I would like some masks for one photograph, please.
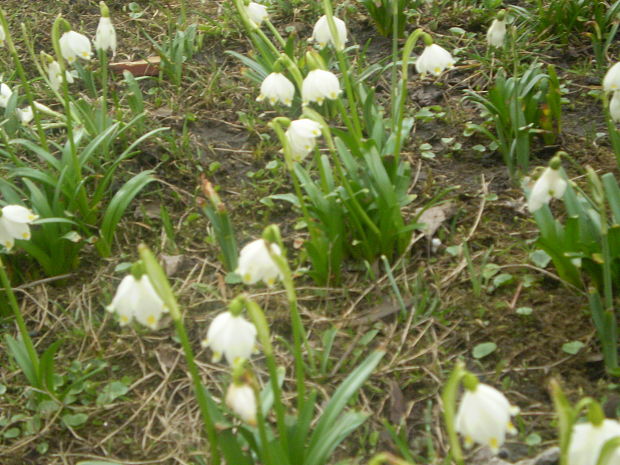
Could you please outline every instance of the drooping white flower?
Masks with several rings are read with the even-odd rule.
[[[294,161],[300,161],[308,155],[314,148],[316,144],[316,138],[321,135],[321,127],[320,123],[310,119],[303,118],[298,120],[292,121],[285,134],[287,137]]]
[[[202,346],[211,348],[213,355],[213,361],[218,362],[221,358],[223,354],[227,361],[231,366],[237,359],[249,359],[256,345],[256,328],[252,323],[246,320],[241,316],[235,316],[231,312],[227,311],[216,316],[209,327],[206,339],[202,341]]]
[[[26,125],[30,123],[33,119],[34,118],[34,114],[32,108],[29,106],[27,106],[21,109],[17,108],[16,111],[17,116],[22,125]]]
[[[295,88],[292,82],[281,73],[273,72],[266,77],[261,84],[260,93],[256,100],[260,102],[267,99],[271,105],[275,105],[278,101],[288,106],[291,106],[295,91]]]
[[[316,69],[309,72],[302,84],[302,99],[304,104],[317,101],[317,103],[322,104],[325,98],[333,100],[337,98],[341,92],[339,81],[335,74],[325,70],[320,69]]]
[[[517,408],[512,406],[501,392],[491,386],[479,382],[473,390],[466,389],[458,409],[455,422],[456,429],[464,438],[466,447],[470,447],[475,442],[489,447],[493,452],[497,453],[500,447],[504,442],[506,433],[514,434],[516,431],[509,418],[518,412]]]
[[[620,90],[620,61],[611,67],[607,72],[604,77],[603,82],[603,89],[605,92],[609,92],[613,91]]]
[[[600,453],[603,446],[607,440],[620,436],[620,424],[617,420],[605,419],[597,426],[589,422],[577,424],[573,427],[568,454],[568,465],[596,465]],[[620,464],[620,449],[616,449],[607,463],[610,465]]]
[[[168,309],[153,287],[148,275],[143,274],[139,279],[130,274],[124,278],[119,285],[112,301],[105,309],[118,315],[121,326],[128,325],[134,317],[139,323],[152,329],[156,329],[160,318],[163,313],[167,313]]]
[[[90,40],[84,35],[74,31],[70,31],[63,33],[59,40],[62,57],[70,64],[74,63],[78,58],[86,60],[90,60],[92,53]]]
[[[62,83],[62,76],[59,63],[56,61],[51,61],[48,65],[47,71],[48,73],[48,78],[50,82],[50,85],[54,91],[58,91]],[[65,72],[66,79],[69,84],[74,83],[74,74],[67,69]]]
[[[4,44],[6,40],[6,34],[4,29],[1,24],[0,27],[0,46],[4,46]]]
[[[268,12],[266,6],[255,2],[250,2],[246,7],[246,11],[250,19],[256,26],[260,26],[263,21],[268,17]]]
[[[115,55],[117,46],[116,31],[109,16],[101,16],[96,32],[94,43],[95,49],[100,50],[107,51],[108,49],[112,51],[113,55]]]
[[[620,122],[620,90],[613,92],[612,98],[609,104],[609,110],[611,118],[615,122]]]
[[[39,215],[35,215],[32,211],[25,207],[18,205],[7,205],[1,209],[0,224],[0,243],[10,250],[14,245],[14,239],[28,240],[31,236],[28,224],[37,219]]]
[[[5,108],[7,107],[9,99],[10,99],[13,93],[9,86],[5,83],[1,83],[0,86],[0,107]]]
[[[564,194],[567,184],[566,180],[563,179],[558,169],[554,169],[551,167],[547,167],[535,183],[530,193],[528,200],[528,208],[530,212],[534,212],[540,208],[545,204],[548,204],[552,197],[557,199],[561,198]]]
[[[277,280],[282,278],[280,270],[270,256],[267,243],[264,239],[258,239],[247,244],[240,252],[237,269],[235,271],[242,279],[245,284],[253,284],[261,280],[269,286],[273,286]],[[277,255],[281,255],[281,251],[277,244],[270,244],[271,251]]]
[[[255,394],[252,388],[246,384],[237,384],[233,382],[228,388],[225,399],[226,405],[238,415],[245,422],[253,426],[256,425],[257,404]]]
[[[439,45],[433,43],[433,44],[426,46],[422,54],[416,60],[415,64],[417,72],[424,76],[427,73],[437,76],[446,69],[450,68],[454,65],[455,61],[450,53]]]
[[[328,42],[335,46],[336,44],[330,30],[326,15],[324,15],[319,18],[314,27],[311,40],[316,42],[322,50]],[[347,30],[345,22],[337,17],[333,17],[336,28],[337,35],[340,40],[340,47],[342,48],[347,41]]]
[[[494,47],[503,47],[506,34],[506,21],[504,20],[495,19],[492,23],[487,32],[487,41],[488,45]]]

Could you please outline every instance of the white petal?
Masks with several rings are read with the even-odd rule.
[[[3,217],[13,222],[24,223],[29,223],[37,219],[39,215],[36,215],[29,209],[19,205],[9,205],[2,208],[2,217]]]

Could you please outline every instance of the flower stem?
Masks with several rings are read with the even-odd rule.
[[[456,402],[459,385],[461,380],[467,373],[462,362],[458,362],[444,387],[442,394],[442,398],[444,415],[444,420],[448,436],[450,447],[450,453],[457,465],[464,465],[464,460],[462,451],[456,430],[455,422],[456,418]]]

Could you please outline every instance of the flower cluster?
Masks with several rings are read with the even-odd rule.
[[[127,325],[135,318],[139,323],[152,329],[156,329],[161,316],[168,311],[163,301],[154,288],[148,276],[145,274],[136,277],[131,273],[122,280],[111,303],[105,308],[110,312],[115,313],[118,315],[121,326]]]

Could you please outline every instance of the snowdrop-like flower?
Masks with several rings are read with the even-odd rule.
[[[54,91],[58,91],[62,83],[62,76],[59,63],[57,61],[53,61],[49,63],[47,71],[48,73],[48,77],[51,86]],[[66,70],[65,73],[67,81],[70,84],[74,82],[74,75],[70,71]]]
[[[620,90],[620,62],[618,62],[609,69],[604,77],[603,84],[603,88],[605,92],[609,92],[613,91]]]
[[[609,104],[609,110],[611,118],[615,122],[620,122],[620,90],[613,92],[612,98]]]
[[[509,418],[518,412],[517,408],[512,406],[501,392],[491,386],[478,382],[473,390],[466,388],[457,413],[455,422],[457,432],[464,436],[466,447],[470,447],[474,442],[489,446],[492,451],[496,453],[504,442],[506,433],[514,434],[516,431]]]
[[[555,169],[550,166],[549,165],[535,183],[530,193],[528,201],[528,208],[530,212],[534,212],[541,208],[544,204],[548,204],[552,197],[557,199],[561,198],[564,194],[567,184],[566,180],[563,179],[559,171],[559,166]]]
[[[317,69],[309,72],[302,84],[302,99],[304,104],[317,101],[317,103],[322,104],[325,98],[333,100],[337,98],[341,92],[340,86],[337,76],[327,70]]]
[[[570,444],[568,452],[568,465],[596,465],[601,450],[606,441],[615,437],[620,437],[620,424],[617,420],[604,419],[599,425],[595,425],[589,422],[578,424],[573,427]],[[607,463],[612,464],[620,464],[620,450],[616,449]]]
[[[156,329],[160,318],[163,313],[167,313],[168,309],[153,287],[148,275],[144,274],[137,278],[130,274],[122,280],[111,303],[105,308],[110,312],[118,314],[121,326],[128,325],[134,317],[139,323],[152,329]]]
[[[16,109],[16,113],[19,120],[23,125],[27,125],[28,124],[33,120],[34,116],[32,108],[29,106],[27,106],[21,109]]]
[[[264,239],[259,239],[247,244],[240,252],[237,269],[235,271],[242,279],[245,284],[253,284],[261,280],[269,286],[273,286],[277,280],[282,278],[279,268],[270,256],[267,243]],[[277,244],[270,244],[271,251],[277,255],[281,255],[281,251]]]
[[[296,161],[300,161],[308,155],[314,148],[316,144],[316,138],[321,135],[321,124],[311,119],[302,119],[292,121],[285,134],[287,137],[291,150],[293,159]]]
[[[257,405],[254,390],[248,385],[243,383],[241,384],[237,384],[233,382],[229,387],[226,394],[225,401],[226,405],[238,415],[245,422],[253,426],[256,426],[256,421]]]
[[[324,15],[319,18],[314,27],[311,40],[317,42],[322,50],[328,42],[335,46],[336,44],[330,30],[326,15]],[[342,48],[347,41],[347,30],[345,22],[337,17],[333,17],[336,28],[337,35],[340,40],[340,47]]]
[[[256,26],[260,26],[261,23],[267,18],[268,18],[268,14],[266,6],[255,2],[250,2],[246,7],[246,11],[250,19]]]
[[[19,205],[7,205],[1,209],[0,224],[0,243],[5,246],[8,250],[12,249],[15,239],[29,240],[31,236],[28,224],[37,219],[39,215],[36,215],[29,209]]]
[[[209,347],[213,353],[213,361],[218,362],[224,354],[228,363],[232,366],[237,359],[249,359],[254,350],[256,343],[256,329],[254,325],[239,315],[234,315],[229,311],[218,314],[209,327],[207,334],[207,338],[201,342],[203,347]]]
[[[0,27],[0,46],[4,46],[4,44],[6,40],[6,34],[4,29],[1,24]]]
[[[506,21],[504,20],[495,19],[492,23],[487,32],[487,42],[489,46],[498,47],[502,47],[504,43],[506,32]]]
[[[74,63],[79,58],[86,60],[90,60],[92,52],[90,40],[85,35],[72,31],[65,32],[60,38],[59,42],[61,53],[64,59],[70,64]]]
[[[266,77],[261,84],[260,93],[256,100],[260,102],[267,99],[271,105],[275,105],[278,101],[287,106],[291,106],[295,91],[295,88],[292,82],[281,73],[273,72]]]
[[[0,83],[0,107],[5,108],[7,107],[9,99],[11,98],[13,92],[12,91],[8,85],[4,83]]]
[[[113,55],[115,55],[117,45],[116,32],[109,16],[102,15],[97,28],[94,43],[95,49],[100,50],[107,51],[108,49],[112,51]]]
[[[426,46],[422,54],[417,59],[415,64],[417,72],[424,76],[428,73],[437,76],[443,71],[448,68],[450,68],[454,65],[455,61],[449,52],[437,44],[432,44]]]

